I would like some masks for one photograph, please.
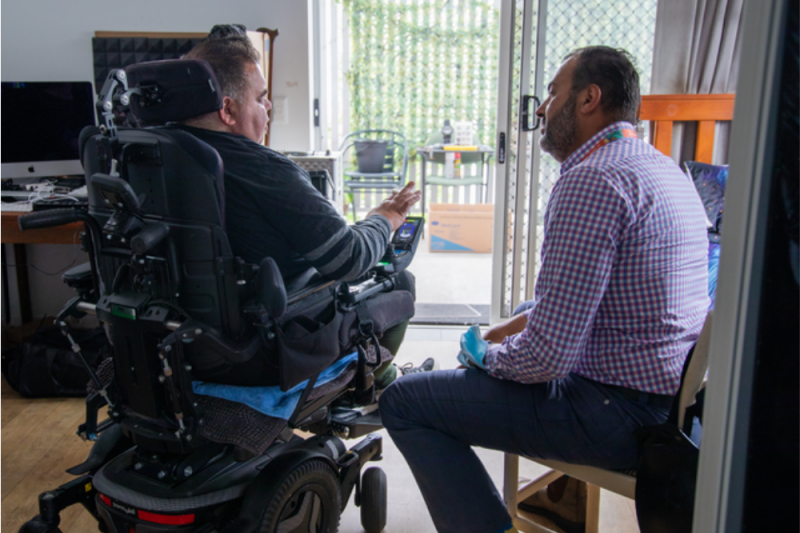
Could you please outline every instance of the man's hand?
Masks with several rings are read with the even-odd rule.
[[[402,189],[394,192],[378,206],[371,210],[366,216],[382,215],[388,219],[392,227],[392,231],[397,230],[403,223],[411,207],[421,199],[421,191],[413,191],[415,184],[412,180]]]
[[[488,329],[483,336],[484,340],[497,344],[501,343],[508,337],[519,333],[523,331],[527,324],[527,318],[525,314],[519,314],[504,322],[495,325]]]

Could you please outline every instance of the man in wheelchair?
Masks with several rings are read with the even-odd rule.
[[[405,273],[418,245],[422,219],[404,216],[419,196],[406,186],[373,211],[365,222],[349,229],[288,160],[257,144],[266,127],[265,81],[246,50],[240,65],[245,81],[221,88],[210,63],[197,59],[144,63],[110,73],[97,102],[103,125],[82,131],[80,147],[89,194],[89,211],[72,208],[33,213],[19,218],[23,230],[83,221],[87,230],[81,242],[89,254],[96,301],[71,300],[56,319],[80,356],[80,348],[68,334],[65,318],[94,312],[105,326],[114,355],[92,375],[86,420],[77,433],[96,442],[86,462],[68,470],[78,478],[39,497],[40,514],[22,527],[21,532],[57,532],[60,510],[79,502],[97,519],[102,532],[161,532],[336,531],[341,512],[354,488],[365,530],[378,533],[386,523],[386,477],[379,468],[361,468],[381,456],[380,419],[376,411],[376,370],[384,368],[393,355],[378,340],[413,316],[413,278]],[[235,31],[232,36],[207,40],[223,42],[225,54],[242,44]],[[121,115],[131,115],[147,128],[119,127]],[[246,149],[254,153],[248,165],[265,170],[247,178]],[[348,450],[341,438],[365,438]],[[304,440],[293,433],[296,428],[316,435]],[[306,199],[314,197],[313,211],[303,211]],[[108,418],[98,421],[98,411],[107,405]],[[288,225],[283,225],[279,212],[287,212]]]
[[[313,277],[347,281],[357,279],[378,262],[386,249],[392,232],[399,228],[412,205],[420,199],[420,191],[413,191],[413,182],[393,194],[355,225],[350,226],[312,186],[305,171],[288,158],[260,144],[268,127],[269,102],[264,77],[259,65],[259,54],[241,27],[230,25],[214,26],[209,36],[186,55],[185,59],[201,59],[209,62],[222,88],[223,104],[221,109],[184,120],[180,127],[213,147],[221,156],[225,168],[226,228],[233,253],[253,264],[268,255],[274,259],[290,288],[309,283]],[[270,384],[271,373],[261,368],[252,368],[260,362],[252,359],[252,364],[242,365],[215,379],[237,384]],[[384,334],[380,344],[396,355],[408,323],[404,321]],[[387,362],[374,374],[381,390],[395,379],[398,370]],[[409,272],[401,274],[401,287],[414,295],[414,279]],[[432,359],[424,369],[433,367]]]

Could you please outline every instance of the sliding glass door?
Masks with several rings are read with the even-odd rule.
[[[532,298],[538,267],[542,235],[542,220],[551,188],[558,177],[559,164],[539,149],[539,135],[535,112],[547,86],[567,53],[579,47],[598,44],[624,48],[635,57],[644,95],[649,93],[657,0],[635,0],[627,2],[607,0],[502,0],[496,147],[495,192],[492,305],[492,322],[509,317],[518,303]]]

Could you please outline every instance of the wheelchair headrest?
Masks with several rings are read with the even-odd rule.
[[[133,114],[146,126],[151,126],[180,121],[222,109],[223,99],[221,88],[209,63],[204,60],[179,60],[146,61],[132,65],[125,69],[128,80],[128,88],[140,88],[140,94],[133,94],[130,103]]]

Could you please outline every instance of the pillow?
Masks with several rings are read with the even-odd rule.
[[[719,243],[721,233],[725,188],[728,175],[728,165],[720,166],[691,161],[686,161],[684,165],[688,175],[692,180],[704,206],[709,225],[708,230],[709,241],[713,243]]]

